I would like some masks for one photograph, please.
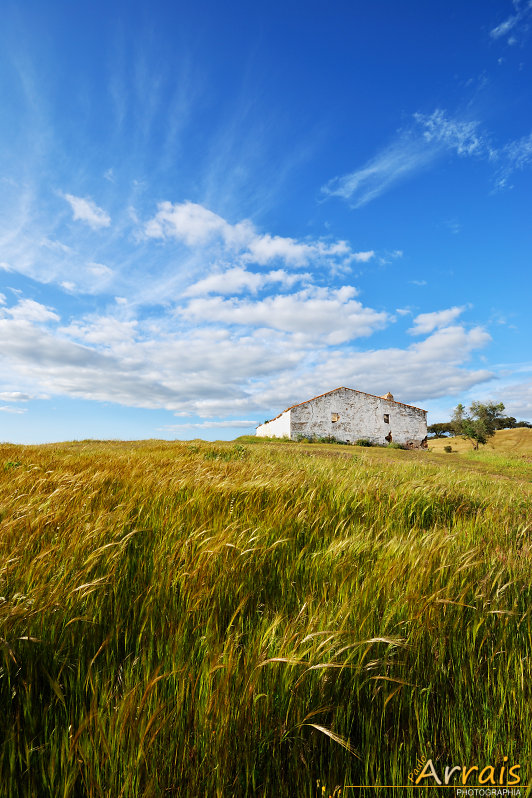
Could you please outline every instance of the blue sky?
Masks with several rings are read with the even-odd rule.
[[[4,4],[0,43],[0,439],[24,443],[87,438],[234,438],[296,402],[342,385],[377,394],[391,391],[398,400],[429,409],[429,422],[446,420],[455,404],[475,399],[503,401],[511,414],[532,421],[532,374],[529,276],[532,246],[532,0],[330,2],[213,3],[24,2]]]

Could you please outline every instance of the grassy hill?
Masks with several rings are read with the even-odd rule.
[[[498,777],[503,762],[521,765],[521,784],[531,779],[532,608],[530,516],[532,465],[529,457],[491,450],[467,455],[289,443],[83,442],[35,447],[0,445],[0,741],[0,795],[12,797],[157,796],[298,796],[403,795],[405,790],[349,789],[348,785],[406,785],[419,759],[431,758],[440,773],[445,765],[492,766]],[[428,788],[415,790],[417,795],[435,795]]]
[[[524,428],[499,430],[495,434],[485,445],[480,447],[481,450],[519,454],[532,455],[532,429]],[[459,438],[451,438],[429,439],[429,446],[432,451],[443,452],[446,445],[451,445],[453,451],[464,452],[472,450],[472,443]]]

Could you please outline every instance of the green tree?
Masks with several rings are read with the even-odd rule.
[[[442,422],[438,423],[434,423],[428,427],[428,433],[432,435],[437,438],[441,438],[453,433],[453,429],[450,422]]]
[[[497,420],[497,429],[514,429],[517,425],[517,421],[515,417],[502,417]]]
[[[454,434],[472,442],[476,451],[480,444],[485,444],[489,438],[493,436],[498,426],[505,404],[492,402],[484,403],[474,401],[467,410],[463,404],[456,406],[451,423]]]

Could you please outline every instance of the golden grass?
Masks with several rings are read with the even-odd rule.
[[[532,455],[532,429],[524,428],[516,429],[498,430],[492,438],[488,440],[487,444],[479,447],[482,450],[528,455]],[[473,447],[471,442],[458,438],[451,438],[429,439],[429,446],[432,451],[439,452],[443,452],[446,445],[451,445],[453,450],[460,452],[471,451]]]
[[[532,611],[530,518],[532,463],[525,457],[484,451],[471,456],[325,445],[250,443],[87,442],[33,447],[0,445],[0,795],[8,797],[283,796],[349,795],[346,784],[405,784],[420,751],[430,751],[437,765],[500,762],[505,755],[526,769],[531,760]]]

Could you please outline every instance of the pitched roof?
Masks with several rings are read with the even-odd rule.
[[[400,402],[394,399],[387,399],[386,396],[379,396],[356,390],[357,389],[346,388],[345,386],[341,386],[330,391],[321,394],[299,403],[294,404],[287,408],[272,419],[271,419],[263,423],[269,423],[275,420],[293,408],[303,405],[322,397],[336,392],[340,390],[346,390],[374,398],[382,399],[385,401],[392,402],[396,404],[422,411],[426,413],[427,411],[417,407]],[[257,426],[264,426],[262,424]]]

